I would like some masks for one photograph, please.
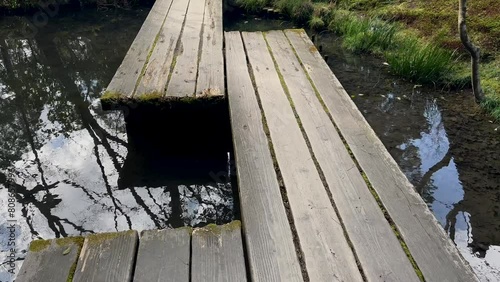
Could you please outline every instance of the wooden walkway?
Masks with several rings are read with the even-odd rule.
[[[132,44],[124,59],[102,97],[102,103],[106,108],[124,101],[168,99],[215,98],[224,96],[223,27],[223,4],[222,0],[157,0]]]
[[[206,282],[237,281],[246,281],[247,277],[244,257],[240,221],[235,221],[229,224],[221,226],[210,225],[206,227],[193,229],[186,228],[144,231],[140,235],[135,231],[91,235],[85,238],[68,238],[43,241],[36,241],[31,244],[29,254],[24,262],[16,281],[21,282],[37,282],[44,281],[57,282],[76,281],[114,282],[137,281],[143,282],[152,281],[169,281],[173,282],[192,281]]]
[[[194,231],[192,238],[187,231],[147,232],[141,237],[137,253],[138,233],[132,232],[102,244],[91,244],[94,240],[87,238],[76,265],[74,281],[155,281],[245,281],[313,281],[477,281],[475,275],[352,101],[303,30],[246,33],[222,31],[222,0],[157,0],[130,49],[102,98],[103,105],[131,101],[165,100],[185,102],[216,98],[221,101],[228,100],[236,161],[243,229],[230,232]],[[52,268],[35,252],[30,252],[18,281],[33,281],[33,272]],[[54,271],[63,281],[73,264],[56,257],[65,271]],[[54,243],[44,253],[59,255],[67,250]],[[78,256],[72,249],[65,255],[74,261]]]
[[[476,281],[476,277],[383,145],[361,114],[303,30],[288,30],[263,33],[230,32],[225,34],[225,50],[228,94],[245,240],[251,281],[420,281]]]

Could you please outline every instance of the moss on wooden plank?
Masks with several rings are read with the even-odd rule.
[[[35,240],[31,242],[29,249],[30,252],[38,252],[42,251],[46,249],[51,245],[52,241],[53,240]]]
[[[137,231],[131,230],[128,231],[103,233],[90,235],[87,237],[87,241],[89,245],[97,245],[103,243],[103,242],[111,240],[121,236],[128,236],[132,235]]]

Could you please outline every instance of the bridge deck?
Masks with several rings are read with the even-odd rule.
[[[74,281],[116,282],[133,281],[170,281],[174,282],[185,281],[213,282],[226,281],[246,281],[247,277],[246,272],[240,222],[236,221],[229,224],[221,226],[210,225],[206,227],[193,229],[186,228],[143,231],[140,235],[135,231],[129,231],[117,233],[108,233],[91,235],[85,238],[67,238],[44,241],[37,241],[31,244],[30,252],[21,269],[16,281],[24,282],[51,281],[57,282]]]
[[[303,30],[287,30],[264,33],[229,32],[225,34],[225,46],[228,94],[245,240],[250,273],[253,281],[301,281],[306,277],[311,281],[418,281],[421,275],[427,281],[476,281],[475,275],[397,165],[361,114]]]
[[[224,96],[224,78],[222,14],[222,0],[158,0],[154,5],[124,59],[102,97],[102,103],[107,107],[126,101],[167,98],[171,99],[219,97]]]
[[[102,241],[87,238],[79,255],[74,246],[53,244],[42,253],[30,252],[17,281],[39,281],[52,273],[54,281],[63,281],[73,264],[67,261],[77,261],[74,281],[157,281],[170,278],[174,281],[245,281],[249,276],[252,281],[417,281],[476,281],[474,274],[361,114],[303,30],[294,30],[248,33],[222,32],[222,0],[158,0],[149,15],[103,97],[103,103],[147,99],[171,99],[224,97],[226,81],[238,178],[243,230],[217,231],[194,231],[193,236],[177,231],[145,233],[140,240],[134,231]],[[52,257],[58,264],[47,264],[44,256]],[[225,57],[222,51],[225,36]],[[66,268],[55,271],[56,266]]]

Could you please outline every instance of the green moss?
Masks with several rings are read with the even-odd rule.
[[[73,244],[77,245],[78,246],[82,246],[84,241],[84,237],[64,237],[66,238],[62,238],[56,239],[56,244],[59,246],[67,246]]]
[[[229,223],[222,226],[223,229],[225,230],[232,231],[241,229],[241,221],[237,220],[233,220],[233,221]]]
[[[52,241],[53,240],[35,240],[31,242],[29,249],[30,252],[38,252],[42,251],[46,249],[51,245]]]
[[[132,230],[128,230],[130,231],[118,232],[102,233],[98,234],[94,234],[90,235],[87,237],[87,241],[89,245],[94,245],[101,244],[102,242],[114,239],[120,236],[129,236],[135,233],[136,232]]]
[[[392,219],[388,213],[380,198],[378,194],[373,187],[367,176],[364,172],[361,172],[362,176],[370,191],[380,208],[391,227],[402,248],[412,265],[417,275],[421,281],[425,281],[423,274],[418,266],[409,249]]]
[[[101,100],[104,101],[116,101],[121,99],[125,96],[117,92],[111,91],[105,91],[101,97]]]
[[[145,94],[138,95],[135,97],[133,98],[139,102],[157,101],[162,99],[164,97],[164,93],[159,91],[152,91],[154,92],[143,93]]]
[[[149,48],[148,54],[146,58],[145,62],[141,70],[141,72],[137,81],[136,82],[134,90],[134,94],[137,89],[142,78],[145,74],[146,70],[147,67],[153,52],[154,51],[156,46],[159,39],[161,30],[157,33],[157,34],[150,49]],[[163,21],[163,25],[166,19],[166,17]]]
[[[31,243],[29,249],[30,252],[39,252],[47,249],[54,241],[57,246],[62,247],[71,247],[72,245],[76,245],[77,249],[76,251],[77,255],[70,269],[67,281],[70,282],[73,280],[73,276],[76,269],[78,259],[78,255],[79,255],[85,239],[82,237],[68,237],[64,238],[60,238],[51,240],[36,240]]]
[[[178,52],[179,46],[177,46],[176,49],[175,53],[174,51],[174,56],[172,60],[172,62],[170,67],[170,71],[167,80],[167,84],[168,86],[170,82],[173,74],[174,72],[175,67],[177,63]],[[180,45],[180,40],[179,43]]]
[[[77,246],[77,255],[71,267],[68,275],[67,282],[72,282],[73,280],[74,274],[77,268],[78,256],[80,254],[85,238],[83,237],[67,237],[65,238],[57,239],[56,242],[59,246],[66,246],[74,244]]]
[[[241,223],[239,220],[235,220],[231,222],[223,225],[209,224],[199,229],[200,230],[205,232],[209,232],[215,235],[219,235],[224,231],[233,231],[241,229]]]

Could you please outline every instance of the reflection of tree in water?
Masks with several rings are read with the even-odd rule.
[[[472,116],[447,116],[447,111],[441,112],[435,101],[426,104],[424,115],[428,124],[428,129],[421,133],[420,138],[410,140],[399,147],[404,150],[402,160],[419,159],[421,163],[407,174],[414,184],[417,190],[429,205],[449,235],[452,240],[456,241],[457,232],[466,233],[468,238],[466,243],[477,256],[484,257],[490,244],[496,245],[500,244],[499,232],[500,228],[495,211],[499,209],[495,202],[499,195],[491,176],[498,172],[498,168],[493,168],[494,164],[499,162],[495,146],[487,146],[488,142],[494,142],[494,138],[489,138],[476,129],[478,125]],[[456,124],[452,129],[445,129],[444,124],[449,119]],[[477,159],[480,155],[484,159]]]
[[[116,112],[104,115],[91,107],[99,96],[102,88],[109,80],[128,46],[122,46],[122,54],[107,54],[100,56],[103,51],[92,47],[96,37],[75,34],[70,38],[39,35],[33,39],[0,38],[0,135],[0,202],[3,207],[7,198],[6,188],[15,187],[18,208],[24,222],[18,222],[23,233],[19,235],[19,246],[25,248],[30,237],[47,238],[117,230],[159,228],[203,223],[209,221],[223,222],[232,218],[232,191],[229,184],[217,183],[206,177],[200,180],[188,178],[182,179],[174,175],[151,186],[139,184],[118,190],[117,182],[130,150],[121,113]],[[106,45],[114,44],[113,36],[104,36]],[[2,218],[0,229],[7,225]]]

